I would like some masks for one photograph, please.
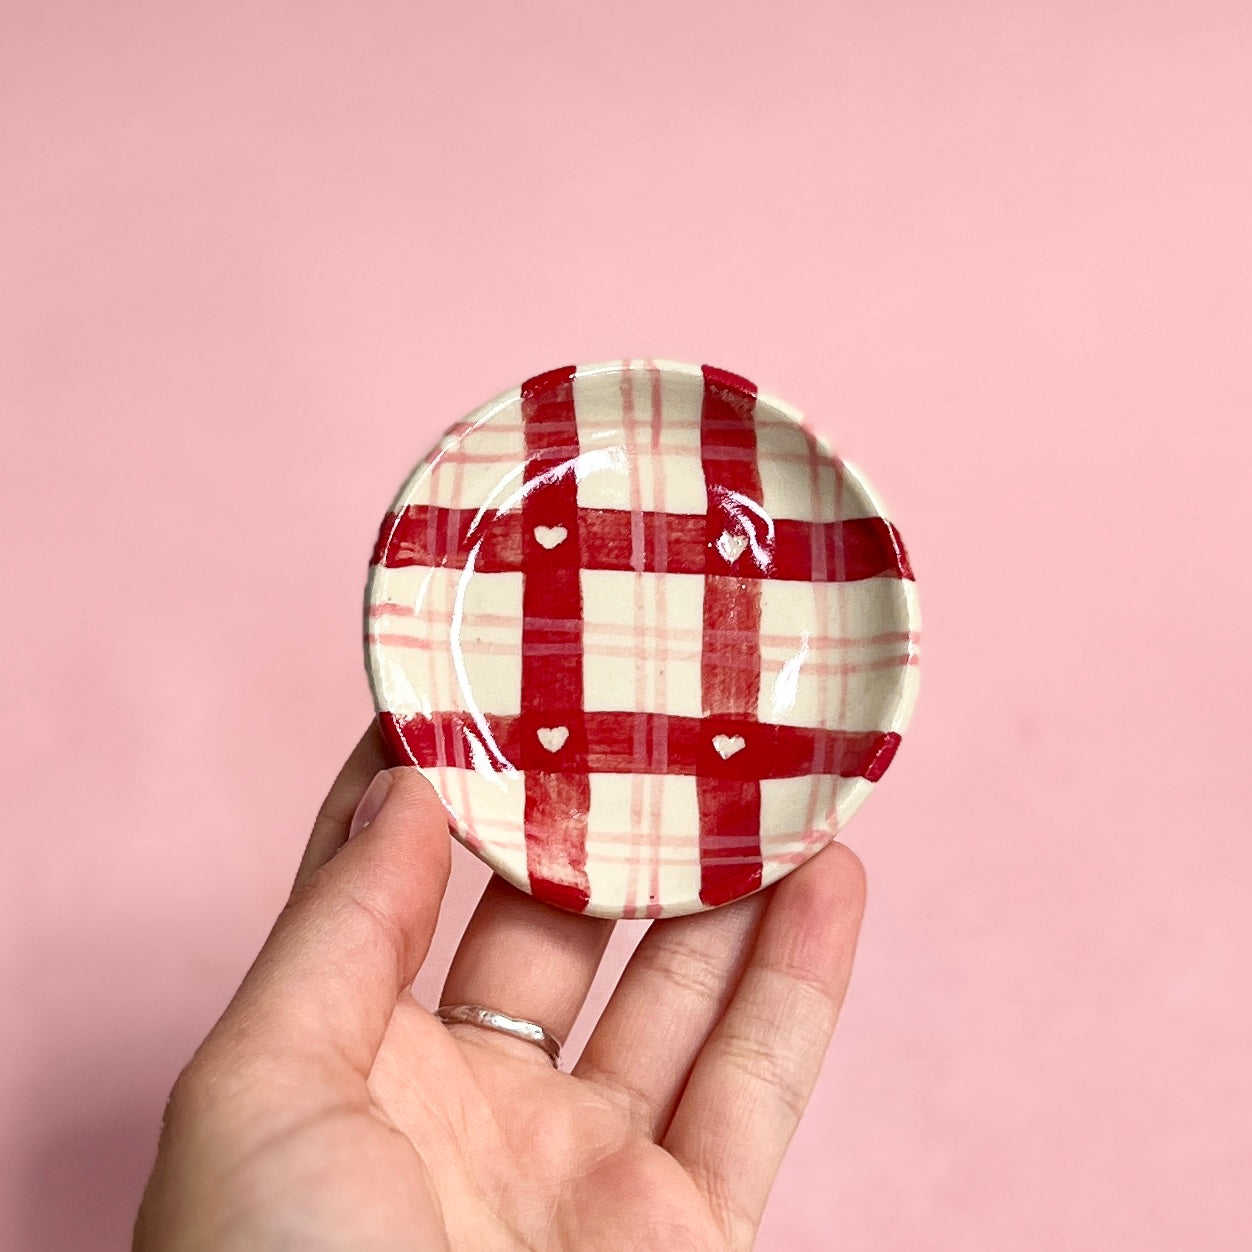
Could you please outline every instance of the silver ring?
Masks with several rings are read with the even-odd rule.
[[[435,1013],[436,1018],[446,1025],[457,1023],[472,1025],[507,1035],[539,1047],[545,1052],[554,1067],[558,1067],[562,1043],[539,1023],[511,1016],[497,1010],[477,1005],[460,1004],[439,1007]]]

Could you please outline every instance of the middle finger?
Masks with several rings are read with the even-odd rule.
[[[744,966],[751,941],[769,893],[750,896],[709,912],[654,922],[632,956],[573,1073],[597,1084],[624,1102],[642,1132],[657,1140],[663,1135],[695,1059],[732,996]]]
[[[489,1008],[542,1025],[562,1043],[567,1037],[585,1001],[613,927],[612,920],[592,918],[560,910],[522,892],[493,875],[467,927],[448,974],[441,998],[441,1005],[468,1004]],[[548,1064],[545,1054],[534,1045],[468,1024],[452,1028],[487,1044]]]

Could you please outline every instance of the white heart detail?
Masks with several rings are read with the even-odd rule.
[[[558,726],[549,728],[539,728],[537,734],[539,741],[548,752],[554,753],[560,750],[568,739],[570,731],[566,726]]]
[[[567,538],[568,532],[566,528],[562,526],[552,527],[536,526],[533,533],[538,543],[546,549],[551,550],[558,546]]]
[[[713,738],[712,742],[714,748],[725,761],[746,747],[745,739],[741,736],[734,736],[718,735]]]
[[[721,554],[728,564],[732,564],[742,555],[748,544],[747,538],[741,534],[732,534],[726,530],[718,539],[716,543],[717,550]]]

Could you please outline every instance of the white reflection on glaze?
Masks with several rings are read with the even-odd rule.
[[[798,696],[798,686],[801,669],[809,651],[810,632],[804,632],[801,640],[799,652],[785,663],[775,679],[771,704],[771,720],[776,721],[781,715],[790,711],[796,703]]]
[[[574,470],[577,481],[581,482],[592,474],[602,472],[613,472],[624,477],[629,473],[629,463],[625,447],[620,444],[590,451],[581,452],[574,462]]]
[[[714,487],[717,500],[741,527],[751,549],[754,562],[761,571],[768,571],[773,564],[774,522],[770,514],[759,504],[741,493]]]
[[[383,669],[383,689],[386,693],[387,707],[416,708],[423,716],[430,716],[431,704],[426,694],[417,692],[410,681],[402,656],[391,655],[390,651],[384,654]]]
[[[515,768],[500,749],[474,696],[468,676],[461,639],[464,616],[464,604],[469,582],[473,576],[477,557],[482,545],[482,539],[469,550],[461,576],[458,580],[450,627],[450,651],[460,690],[468,712],[482,737],[482,743],[488,747],[498,763],[497,767],[490,761],[484,761],[482,770],[476,762],[475,769],[485,776],[493,775],[497,770],[512,773]]]
[[[485,744],[468,728],[464,728],[464,735],[469,751],[471,766],[480,777],[491,782],[501,793],[507,793],[509,785],[504,776],[506,774],[513,775],[517,772],[510,766],[507,770],[498,770],[493,764],[489,756]]]
[[[525,497],[535,490],[551,486],[567,475],[572,473],[578,483],[596,473],[611,472],[624,476],[628,473],[628,459],[624,445],[581,452],[575,457],[556,463],[529,481],[517,482],[524,477],[525,465],[520,464],[503,477],[492,489],[487,500],[477,511],[466,536],[470,538],[490,515],[508,512],[520,508]],[[498,498],[505,492],[503,500]]]

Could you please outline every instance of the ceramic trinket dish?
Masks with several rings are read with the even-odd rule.
[[[443,800],[454,834],[507,881],[556,906],[602,917],[666,917],[721,905],[776,881],[835,838],[881,777],[897,751],[916,694],[919,624],[915,585],[903,543],[868,484],[805,427],[799,413],[724,370],[663,362],[627,361],[553,370],[486,404],[450,431],[408,479],[380,527],[366,593],[366,668],[392,760],[424,770]]]

